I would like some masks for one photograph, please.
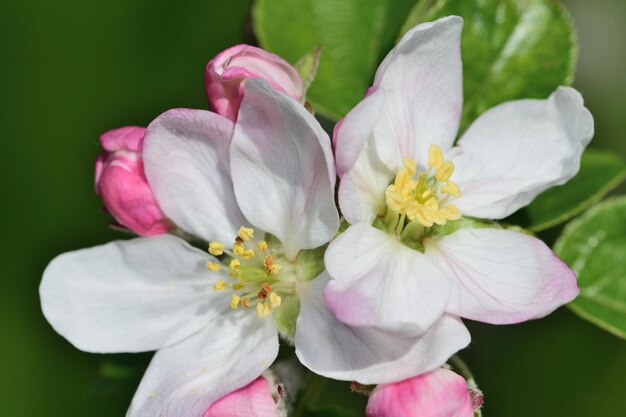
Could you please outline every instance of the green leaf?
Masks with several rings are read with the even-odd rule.
[[[253,20],[255,31],[262,47],[275,53],[292,63],[319,45],[322,51],[318,73],[309,90],[307,100],[313,104],[318,112],[334,120],[341,118],[364,97],[366,89],[370,86],[378,64],[391,48],[406,15],[416,0],[257,0],[253,8]]]
[[[401,34],[417,24],[449,15],[458,15],[464,18],[462,41],[464,104],[461,123],[461,132],[484,111],[502,102],[522,98],[546,98],[558,85],[571,85],[577,54],[577,46],[573,26],[569,16],[558,2],[549,0],[488,0],[476,1],[444,0],[440,1],[422,0],[414,7],[403,28]]]
[[[592,208],[582,216],[568,224],[555,244],[555,253],[565,261],[577,273],[580,295],[568,306],[575,312],[582,317],[618,336],[626,339],[626,196],[607,200]]]
[[[589,149],[583,154],[579,173],[572,179],[564,185],[552,188],[539,195],[531,204],[510,218],[511,223],[519,224],[534,232],[538,232],[562,223],[581,213],[597,202],[626,178],[626,163],[618,155],[608,152]]]

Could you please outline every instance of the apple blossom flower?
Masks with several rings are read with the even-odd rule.
[[[593,120],[578,91],[561,86],[545,100],[529,99],[503,103],[481,114],[453,147],[462,107],[460,40],[463,19],[453,16],[417,26],[408,32],[380,65],[368,96],[349,113],[336,130],[336,162],[340,173],[339,204],[350,227],[330,244],[325,256],[325,265],[332,279],[325,290],[325,299],[336,316],[348,325],[374,327],[404,334],[420,334],[445,313],[489,323],[506,324],[542,317],[578,295],[576,276],[543,242],[529,235],[471,220],[506,218],[551,186],[562,184],[577,173],[582,152],[593,136]]]
[[[95,352],[132,352],[157,350],[132,401],[128,416],[201,417],[215,401],[251,382],[272,363],[278,352],[278,333],[295,343],[297,355],[306,366],[323,375],[367,383],[392,382],[424,371],[433,362],[442,362],[469,342],[469,334],[458,318],[443,316],[420,338],[399,338],[380,330],[352,329],[335,319],[323,301],[322,291],[329,278],[322,263],[323,246],[337,233],[339,219],[333,196],[336,176],[329,138],[310,114],[298,102],[272,89],[264,80],[249,79],[236,124],[221,115],[201,110],[178,109],[166,112],[149,125],[144,146],[144,156],[147,178],[163,211],[180,229],[208,243],[209,254],[170,234],[110,243],[60,255],[46,268],[40,289],[43,313],[55,329],[79,349]]]
[[[296,69],[279,56],[253,46],[242,44],[231,47],[220,53],[207,64],[205,74],[205,88],[211,107],[218,113],[225,116],[234,121],[237,117],[238,111],[244,92],[244,80],[256,77],[266,80],[271,87],[288,95],[297,100],[301,100],[303,93],[303,84],[301,78]]]
[[[149,236],[165,233],[172,229],[172,225],[166,218],[160,209],[145,176],[142,155],[142,145],[146,129],[142,127],[128,126],[104,132],[99,138],[104,152],[98,156],[95,165],[95,187],[106,208],[120,224],[142,236]]]
[[[282,386],[274,383],[263,376],[260,376],[247,385],[230,393],[213,403],[203,417],[286,417],[287,415],[282,396]]]
[[[435,370],[397,383],[378,385],[371,393],[366,410],[366,417],[474,417],[474,411],[471,397],[465,378],[446,368],[440,368]]]

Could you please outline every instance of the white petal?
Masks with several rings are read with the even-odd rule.
[[[426,249],[426,254],[441,265],[452,279],[452,293],[447,311],[465,318],[496,324],[516,323],[527,320],[542,317],[575,298],[578,292],[575,274],[540,240],[518,232],[496,229],[463,229],[439,239],[432,239]]]
[[[211,257],[170,234],[153,237],[111,242],[105,245],[62,254],[53,260],[45,270],[40,288],[40,294],[43,313],[56,331],[66,338],[79,349],[94,352],[128,352],[149,351],[178,341],[197,331],[217,313],[216,293],[210,289],[210,273],[205,266],[205,261]]]
[[[342,380],[355,380],[364,384],[373,384],[394,382],[435,369],[443,364],[452,355],[469,344],[470,334],[459,319],[445,315],[422,336],[417,338],[399,338],[383,331],[360,327],[350,327],[335,319],[324,303],[321,291],[329,278],[324,272],[319,278],[299,286],[298,290],[301,306],[296,329],[296,354],[302,363],[316,373],[330,378]]]
[[[347,324],[355,326],[366,326],[404,334],[416,335],[425,332],[443,313],[449,298],[449,283],[447,277],[423,254],[406,246],[393,237],[382,231],[362,223],[350,227],[341,235],[331,243],[325,255],[325,264],[329,274],[333,278],[325,290],[325,298],[331,310],[337,318]]]
[[[408,32],[397,45],[387,56],[377,72],[375,82],[376,90],[372,95],[380,94],[384,96],[381,115],[373,133],[379,156],[390,167],[400,163],[401,157],[412,157],[422,166],[426,166],[429,146],[435,143],[445,150],[451,147],[457,132],[462,106],[462,71],[460,51],[460,39],[463,21],[459,16],[451,16],[417,26]]]
[[[376,125],[381,115],[384,102],[384,95],[380,94],[371,94],[366,97],[353,108],[346,117],[341,120],[335,128],[334,136],[335,142],[335,154],[337,166],[340,175],[352,169],[361,154],[363,146],[371,139]]]
[[[184,230],[208,241],[216,240],[229,243],[235,238],[238,227],[247,224],[236,203],[230,175],[229,160],[230,139],[233,127],[232,122],[222,116],[204,110],[174,109],[163,114],[149,124],[144,145],[144,156],[146,176],[162,210],[175,224]]]
[[[460,187],[463,195],[453,202],[463,214],[480,218],[499,219],[507,216],[529,203],[540,193],[550,187],[565,183],[578,172],[581,154],[593,135],[593,118],[584,106],[581,95],[572,88],[560,87],[546,100],[521,100],[508,102],[495,107],[482,115],[471,125],[454,150],[447,156],[454,162],[456,169],[452,178]]]
[[[204,330],[177,344],[160,350],[156,353],[144,376],[131,404],[127,417],[153,417],[157,416],[178,417],[202,417],[212,403],[227,394],[246,385],[256,378],[272,364],[278,352],[278,339],[276,329],[271,320],[257,318],[252,311],[238,311],[220,316],[214,320]]]
[[[350,171],[344,173],[340,181],[338,198],[342,213],[345,219],[352,224],[360,222],[371,224],[380,210],[385,207],[385,190],[395,175],[394,171],[381,162],[377,155],[373,145],[370,141],[364,145],[360,157]]]
[[[462,82],[460,48],[461,18],[454,16],[417,26],[407,33],[400,42],[387,56],[379,68],[374,85],[368,96],[351,111],[342,121],[336,135],[336,157],[339,170],[343,172],[339,197],[340,206],[346,219],[352,223],[359,221],[370,222],[384,200],[384,190],[400,167],[402,157],[411,157],[424,167],[427,162],[428,150],[431,144],[437,144],[445,150],[452,146],[458,127],[462,102]]]
[[[275,236],[283,243],[288,256],[294,256],[299,249],[315,248],[329,241],[338,229],[339,220],[333,197],[334,193],[335,172],[330,140],[317,121],[301,104],[289,97],[270,88],[264,80],[250,78],[245,85],[245,92],[234,133],[231,154],[232,175],[237,201],[250,223]]]

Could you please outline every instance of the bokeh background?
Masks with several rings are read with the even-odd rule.
[[[0,416],[90,417],[123,415],[141,374],[135,370],[148,363],[150,355],[97,355],[80,352],[53,331],[41,314],[37,292],[41,274],[49,260],[61,252],[103,243],[124,236],[107,228],[108,218],[93,190],[93,161],[99,152],[98,135],[108,129],[130,124],[146,125],[161,112],[174,107],[207,108],[203,87],[203,67],[216,53],[236,43],[253,41],[249,16],[251,0],[216,1],[116,0],[93,2],[74,0],[26,0],[18,2],[3,1],[0,10],[0,110],[2,177],[0,291]],[[513,326],[470,325],[474,341],[462,355],[473,369],[486,397],[484,412],[486,417],[590,417],[623,417],[626,413],[626,342],[590,324],[564,308],[544,320]],[[625,157],[626,107],[626,2],[622,0],[565,0],[578,28],[580,55],[575,85],[583,94],[596,120],[596,137],[591,146],[616,151]],[[344,384],[328,386],[318,399],[319,404],[363,402],[365,398],[351,395]]]

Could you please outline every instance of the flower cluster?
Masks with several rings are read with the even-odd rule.
[[[516,323],[545,316],[579,294],[574,273],[537,238],[495,223],[523,207],[546,188],[566,182],[577,173],[581,154],[593,135],[593,120],[576,90],[561,86],[547,100],[520,100],[501,104],[484,113],[456,140],[462,103],[460,40],[463,19],[453,16],[412,28],[384,59],[365,98],[336,125],[332,141],[304,104],[305,92],[298,71],[278,56],[244,44],[222,52],[206,66],[206,90],[212,110],[172,109],[157,117],[147,128],[127,127],[106,132],[100,139],[105,152],[96,160],[96,190],[118,224],[141,236],[60,255],[45,270],[40,289],[43,312],[55,330],[80,349],[92,352],[124,352],[157,351],[130,405],[128,417],[184,417],[286,416],[282,386],[266,373],[278,354],[279,338],[294,346],[299,361],[313,372],[329,378],[377,386],[370,395],[366,413],[370,417],[471,416],[480,404],[464,378],[444,366],[449,358],[471,342],[461,318],[496,324]],[[338,202],[334,197],[338,177]]]

